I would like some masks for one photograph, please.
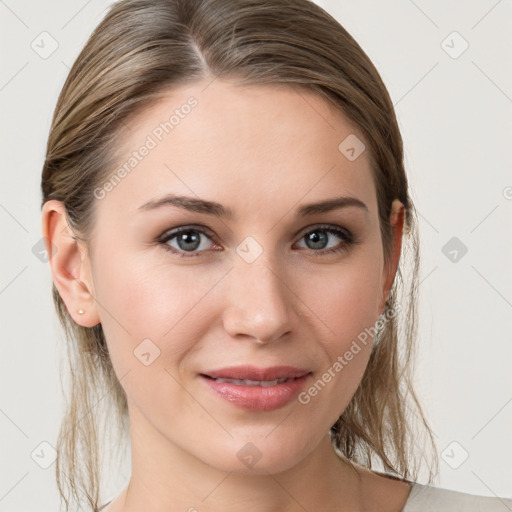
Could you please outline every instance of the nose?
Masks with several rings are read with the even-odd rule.
[[[248,338],[257,343],[264,344],[278,340],[291,330],[294,316],[293,306],[289,299],[293,296],[282,272],[277,271],[269,266],[267,261],[261,257],[253,263],[247,263],[242,260],[237,262],[234,269],[229,273],[228,280],[227,304],[223,313],[223,321],[226,332],[234,338]]]

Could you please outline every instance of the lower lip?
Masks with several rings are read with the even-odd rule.
[[[213,392],[236,406],[247,410],[256,411],[269,411],[281,408],[295,398],[299,394],[310,374],[308,374],[293,380],[271,386],[247,386],[221,382],[218,382],[210,378],[202,376],[201,377]]]

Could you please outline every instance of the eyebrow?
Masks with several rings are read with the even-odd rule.
[[[210,215],[221,218],[232,219],[234,216],[233,211],[216,202],[187,196],[169,194],[161,198],[152,200],[140,206],[138,210],[144,211],[153,210],[158,208],[171,206],[199,213]],[[351,207],[356,207],[368,212],[368,208],[364,202],[354,197],[341,196],[319,202],[302,205],[297,211],[297,217],[303,217],[310,216],[314,214],[323,213],[342,208]]]

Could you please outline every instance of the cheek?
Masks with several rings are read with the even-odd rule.
[[[162,410],[164,403],[180,408],[187,407],[187,395],[183,393],[178,381],[182,380],[180,363],[195,349],[197,340],[201,340],[212,324],[208,310],[208,294],[219,280],[216,271],[202,276],[190,266],[172,269],[169,265],[157,264],[150,267],[142,259],[126,259],[117,260],[115,265],[104,265],[97,275],[99,285],[96,290],[102,324],[114,370],[129,399],[141,410],[150,411],[158,404],[155,410]]]
[[[326,335],[320,339],[325,357],[321,368],[317,373],[315,383],[306,392],[303,403],[310,403],[317,414],[325,414],[327,404],[333,421],[348,404],[360,383],[364,373],[370,356],[375,323],[379,315],[378,307],[381,290],[381,273],[382,263],[372,250],[368,250],[334,269],[330,269],[316,274],[314,279],[302,279],[301,296],[313,312],[321,329]],[[321,400],[316,399],[316,395],[323,395]]]
[[[172,267],[168,264],[157,263],[148,268],[149,258],[128,258],[110,260],[116,261],[115,265],[103,265],[96,273],[95,280],[99,281],[95,288],[101,321],[113,363],[119,374],[133,365],[134,361],[141,362],[133,357],[146,346],[153,357],[156,355],[154,366],[167,366],[177,364],[187,351],[193,349],[193,340],[201,339],[204,331],[211,323],[207,321],[205,308],[208,303],[208,295],[223,275],[216,270],[200,274],[194,266]]]
[[[382,291],[382,261],[378,256],[378,251],[373,246],[358,252],[338,265],[318,269],[313,276],[305,272],[303,276],[296,281],[298,294],[317,318],[325,327],[327,338],[334,341],[327,346],[331,355],[343,349],[345,344],[369,327],[373,326],[379,315],[379,304]]]

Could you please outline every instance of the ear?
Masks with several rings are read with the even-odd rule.
[[[70,315],[77,324],[87,327],[91,327],[100,323],[94,298],[94,292],[87,248],[84,242],[76,238],[69,225],[67,214],[63,203],[56,200],[49,200],[43,205],[42,216],[42,230],[54,283]],[[85,312],[82,314],[77,313],[81,308]]]
[[[389,294],[392,287],[398,266],[401,251],[403,230],[405,214],[405,208],[402,202],[397,199],[395,199],[392,204],[390,216],[390,223],[392,227],[392,244],[389,262],[384,268],[383,275],[383,282],[382,297],[380,305],[381,314],[384,312]]]

